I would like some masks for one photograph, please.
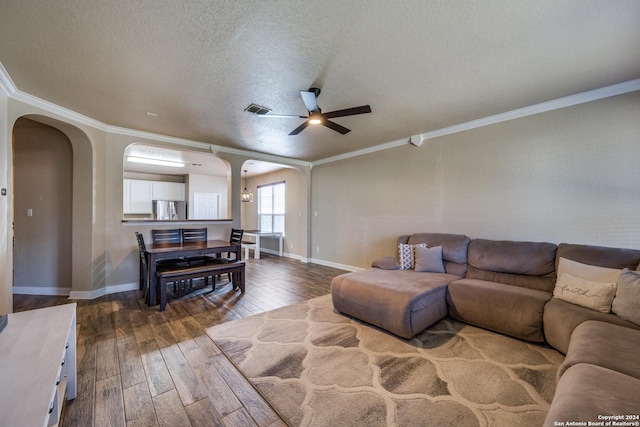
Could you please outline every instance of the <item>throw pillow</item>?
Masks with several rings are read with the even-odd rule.
[[[616,293],[612,305],[612,311],[621,318],[636,324],[640,325],[640,271],[632,271],[628,269],[624,269],[618,280]]]
[[[442,246],[438,246],[430,248],[417,246],[414,248],[415,256],[415,271],[424,272],[445,273],[445,270],[442,258]]]
[[[560,257],[558,265],[557,276],[559,278],[565,273],[578,277],[601,283],[617,283],[618,278],[622,270],[602,267],[585,264],[575,261]]]
[[[557,298],[565,301],[601,312],[606,313],[610,312],[613,298],[616,291],[616,282],[606,283],[598,282],[572,275],[567,273],[563,273],[558,280],[555,287],[553,295]]]
[[[409,270],[414,268],[414,248],[417,246],[426,247],[428,246],[424,243],[419,244],[415,245],[411,245],[401,243],[398,245],[399,253],[400,270]]]

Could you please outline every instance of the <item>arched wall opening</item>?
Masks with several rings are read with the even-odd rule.
[[[20,136],[21,123],[32,123],[32,129],[46,129],[45,134],[56,135],[67,140],[70,147],[70,163],[58,164],[54,162],[48,162],[48,167],[69,170],[59,171],[58,175],[68,174],[69,184],[67,188],[68,194],[62,198],[68,199],[67,209],[69,210],[68,231],[64,231],[65,235],[62,245],[70,248],[61,257],[68,257],[70,271],[56,276],[57,282],[40,282],[41,286],[36,286],[32,289],[22,289],[27,293],[52,294],[63,294],[86,291],[100,287],[104,282],[104,269],[99,268],[100,260],[94,260],[93,240],[94,207],[96,203],[93,186],[94,176],[93,148],[88,136],[80,129],[70,124],[40,114],[28,114],[20,117],[13,124],[14,139]],[[14,220],[17,216],[27,215],[27,212],[18,212],[15,203],[13,208]],[[20,188],[20,184],[14,181],[18,178],[14,176],[13,188]],[[54,214],[50,212],[42,212],[42,216]],[[13,258],[20,258],[20,254],[13,253]],[[37,215],[37,210],[33,207],[32,215]],[[38,263],[37,258],[28,263]],[[40,243],[48,241],[43,237]]]

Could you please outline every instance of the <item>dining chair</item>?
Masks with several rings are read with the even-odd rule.
[[[185,228],[181,229],[182,239],[182,243],[192,242],[196,242],[207,241],[207,228],[205,227],[203,228]]]
[[[177,229],[151,229],[152,239],[154,244],[177,244],[181,243],[182,239],[181,229],[177,228]]]
[[[244,229],[234,229],[232,228],[229,241],[232,244],[241,244],[244,232]],[[235,253],[233,259],[231,256],[232,253],[226,253],[226,257],[222,257],[221,262],[228,262],[239,261],[235,257]],[[228,277],[228,281],[232,281],[231,275],[229,272]],[[213,282],[214,288],[216,281],[216,275],[213,278]]]
[[[148,283],[147,278],[148,274],[147,253],[143,235],[139,232],[135,232],[139,250],[140,264],[139,288],[146,301],[149,290],[147,286]],[[156,270],[166,269],[179,266],[187,266],[183,259],[176,258],[167,259],[159,260],[156,264]]]
[[[206,227],[202,228],[181,228],[181,238],[183,243],[202,242],[206,242],[208,238],[207,228]],[[195,263],[203,262],[211,260],[211,257],[205,255],[201,256],[192,256],[186,258],[190,264]]]

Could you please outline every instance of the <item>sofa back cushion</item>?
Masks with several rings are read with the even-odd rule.
[[[586,245],[560,243],[558,247],[556,263],[556,269],[560,258],[564,258],[585,264],[609,268],[622,269],[627,268],[635,270],[640,262],[640,250]]]
[[[475,239],[470,242],[468,250],[468,265],[467,278],[477,279],[524,287],[549,292],[553,291],[555,275],[555,263],[557,246],[553,243],[537,242],[499,241],[480,239]]]
[[[464,235],[440,233],[417,233],[410,235],[403,235],[398,238],[398,243],[404,243],[413,245],[417,244],[424,243],[430,248],[438,246],[442,246],[442,256],[446,273],[464,277],[467,270],[467,252],[470,238]]]

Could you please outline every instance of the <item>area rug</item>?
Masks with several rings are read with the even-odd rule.
[[[294,305],[209,328],[207,333],[226,355],[290,426],[539,426],[543,424],[555,389],[555,373],[564,356],[555,350],[504,336],[445,318],[411,340],[405,340],[339,313],[334,308],[328,295]]]

